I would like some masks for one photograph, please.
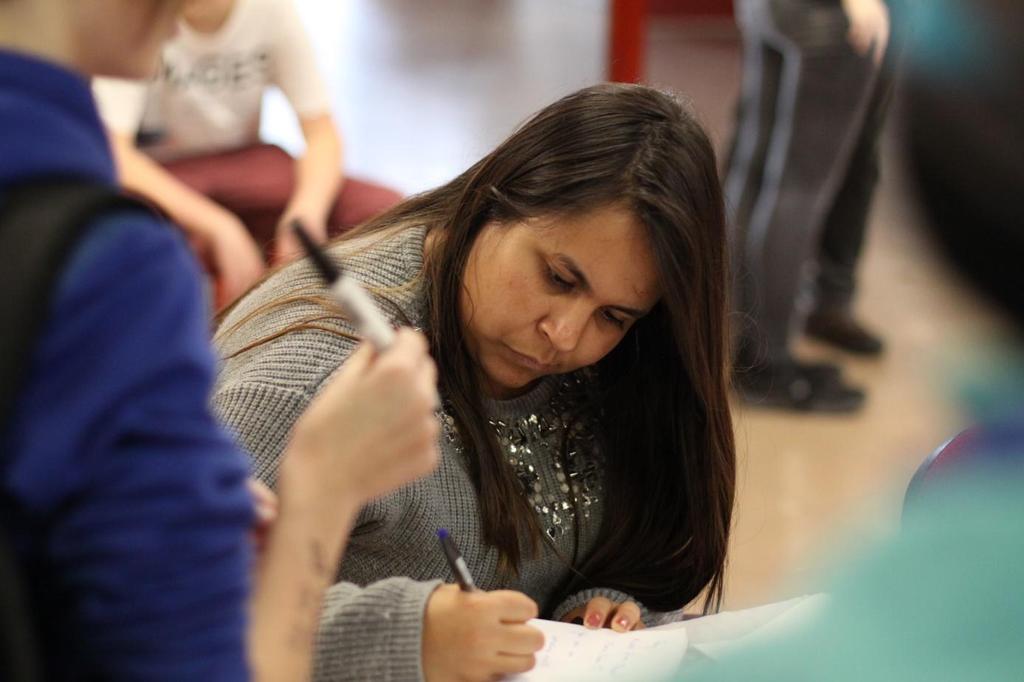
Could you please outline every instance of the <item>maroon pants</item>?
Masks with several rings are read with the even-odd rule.
[[[267,253],[274,237],[276,226],[292,194],[295,180],[295,160],[281,148],[267,144],[259,144],[237,150],[183,159],[164,164],[167,170],[185,184],[236,214],[249,230],[260,247]],[[396,204],[403,197],[394,190],[354,178],[345,178],[327,220],[329,237],[333,237],[375,216]]]

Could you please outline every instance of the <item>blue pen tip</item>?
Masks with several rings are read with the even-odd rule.
[[[442,539],[448,537],[448,532],[446,529],[442,528],[437,530],[437,536]]]

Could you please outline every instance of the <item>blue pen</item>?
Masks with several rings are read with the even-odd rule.
[[[453,540],[446,529],[439,529],[437,533],[441,546],[449,566],[457,581],[462,591],[469,592],[476,591],[476,586],[469,572],[465,561],[459,552]]]

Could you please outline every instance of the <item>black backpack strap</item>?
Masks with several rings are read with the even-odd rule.
[[[0,252],[5,259],[0,268],[0,433],[5,429],[26,377],[33,347],[49,312],[54,286],[75,246],[86,233],[90,220],[106,210],[144,206],[121,195],[111,186],[78,180],[45,179],[5,188],[0,209]],[[0,678],[15,680],[42,680],[39,652],[35,644],[35,627],[18,561],[4,529],[0,526]]]
[[[22,579],[20,566],[3,528],[0,528],[0,679],[22,682],[34,682],[42,679],[40,655],[35,643],[35,623],[28,605],[27,590]]]
[[[143,207],[139,203],[120,195],[116,189],[107,185],[76,180],[42,180],[15,186],[5,190],[0,208],[0,253],[5,258],[0,267],[0,367],[0,429],[5,428],[29,363],[31,349],[48,314],[54,284],[74,246],[84,234],[91,219],[102,212],[121,207]]]

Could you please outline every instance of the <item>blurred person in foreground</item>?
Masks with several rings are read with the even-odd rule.
[[[299,680],[308,677],[320,603],[358,509],[368,500],[430,471],[437,461],[436,372],[421,334],[400,330],[393,348],[379,355],[364,347],[325,385],[288,437],[276,501],[267,489],[251,494],[245,457],[216,421],[207,404],[215,366],[196,264],[179,232],[142,206],[117,197],[113,159],[89,89],[88,76],[138,77],[151,71],[181,8],[172,0],[2,0],[0,4],[0,236],[21,248],[3,270],[4,297],[35,297],[40,303],[22,316],[16,306],[0,306],[4,342],[30,329],[21,372],[0,374],[0,551],[23,579],[19,594],[29,613],[17,634],[33,633],[39,651],[18,670],[9,670],[0,650],[0,679],[23,680],[35,662],[45,680]],[[10,207],[57,208],[84,190],[104,200],[78,218],[74,240],[58,241],[54,213],[14,221]],[[68,255],[54,270],[49,290],[34,285],[37,246],[48,240],[67,246]],[[249,533],[262,529],[262,551],[254,553]],[[11,612],[5,599],[0,614]]]
[[[831,601],[814,622],[798,632],[745,650],[685,676],[693,680],[958,680],[989,681],[1019,679],[1024,666],[1024,594],[1019,585],[1024,556],[1024,400],[1005,405],[1000,416],[973,429],[970,442],[907,497],[902,533],[849,563],[834,584]],[[1024,25],[1024,6],[1016,0],[932,0],[907,7],[916,29],[905,122],[907,151],[934,236],[965,277],[1001,305],[1024,331],[1024,215],[1020,198],[1024,192],[1024,46],[1018,37]]]

